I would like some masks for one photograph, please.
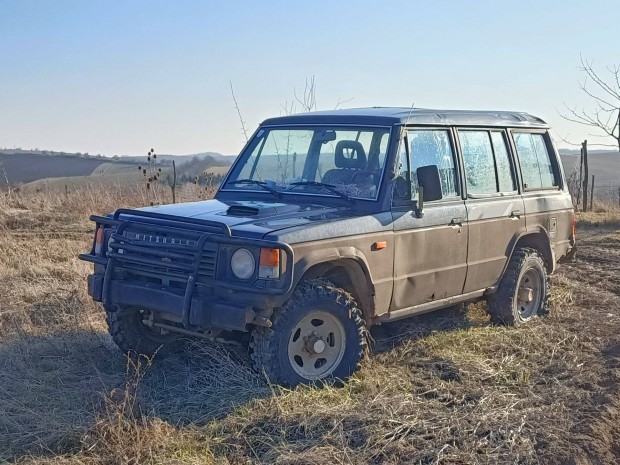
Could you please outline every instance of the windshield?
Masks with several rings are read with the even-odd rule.
[[[322,195],[345,198],[377,199],[378,192],[386,159],[390,128],[386,127],[347,127],[309,126],[290,128],[266,128],[260,129],[231,173],[224,187],[227,190],[237,190],[270,191],[274,196],[288,193]]]

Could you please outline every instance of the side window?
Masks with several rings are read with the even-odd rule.
[[[491,135],[495,157],[499,189],[500,192],[512,192],[516,190],[516,184],[512,169],[509,155],[506,144],[506,140],[501,132],[493,131]]]
[[[467,192],[473,194],[489,194],[498,192],[493,151],[488,131],[467,131],[459,131],[459,138],[461,143],[467,187]]]
[[[525,188],[530,189],[554,187],[558,186],[557,178],[545,143],[543,134],[527,133],[514,133],[514,139],[517,152],[520,162],[524,186]]]
[[[418,196],[418,186],[416,172],[417,168],[424,166],[437,165],[440,175],[443,198],[459,196],[453,149],[451,144],[448,130],[408,130],[408,140],[410,145],[411,169],[411,178],[412,194],[414,198]]]
[[[537,155],[540,172],[542,187],[557,187],[558,185],[554,172],[553,166],[542,134],[531,134],[534,147]]]

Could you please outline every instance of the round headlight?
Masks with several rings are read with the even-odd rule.
[[[254,274],[255,268],[255,261],[254,257],[250,251],[244,248],[240,248],[234,252],[231,258],[231,268],[236,277],[240,279],[249,279]]]

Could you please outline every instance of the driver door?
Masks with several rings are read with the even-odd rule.
[[[402,145],[392,212],[395,236],[394,283],[390,312],[462,294],[467,272],[467,249],[468,237],[467,212],[461,192],[452,134],[448,129],[409,129]],[[417,214],[417,205],[412,200],[418,198],[417,167],[435,165],[439,168],[442,194],[442,199],[424,203],[424,215],[420,218]]]

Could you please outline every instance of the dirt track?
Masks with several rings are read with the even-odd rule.
[[[578,253],[575,261],[561,267],[559,273],[564,275],[578,282],[583,282],[595,286],[599,292],[608,292],[620,298],[620,231],[612,229],[603,224],[598,226],[594,223],[586,225],[578,234]]]
[[[576,306],[581,309],[587,316],[579,330],[599,337],[601,342],[604,369],[597,384],[603,392],[594,399],[597,412],[590,412],[595,419],[590,426],[584,426],[579,433],[592,440],[589,447],[591,463],[620,463],[620,228],[618,224],[583,223],[578,233],[578,253],[575,261],[563,265],[558,272],[558,278],[565,277],[570,280]]]

